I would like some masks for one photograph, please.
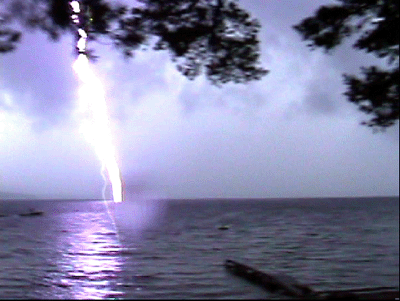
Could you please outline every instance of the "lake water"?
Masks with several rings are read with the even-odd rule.
[[[356,287],[399,286],[399,197],[393,198],[245,200],[163,200],[137,198],[118,205],[110,202],[77,200],[65,201],[0,201],[0,285],[0,298],[17,299],[183,299],[245,299],[280,298],[226,272],[223,264],[226,259],[233,259],[266,272],[287,274],[317,290],[347,289]],[[27,212],[30,207],[45,211],[44,216],[22,217],[18,213]],[[225,226],[226,230],[220,230],[219,226]]]

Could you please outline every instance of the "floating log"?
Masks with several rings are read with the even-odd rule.
[[[300,284],[292,277],[285,275],[276,275],[268,274],[241,263],[229,259],[225,261],[225,266],[228,271],[253,283],[260,286],[269,292],[274,293],[279,293],[285,296],[303,299],[334,300],[335,299],[368,300],[399,300],[399,289],[395,287],[358,288],[345,290],[315,291],[306,285]]]
[[[225,261],[225,266],[227,270],[236,275],[242,277],[251,282],[262,287],[268,291],[274,293],[280,293],[287,296],[299,298],[306,298],[314,296],[315,294],[312,289],[304,285],[297,283],[292,277],[284,275],[273,275],[262,272],[244,264],[229,259]]]

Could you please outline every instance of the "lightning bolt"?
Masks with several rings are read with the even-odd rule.
[[[78,28],[78,39],[76,47],[79,52],[78,56],[73,65],[73,69],[82,83],[79,90],[79,102],[81,109],[85,112],[87,117],[85,121],[82,125],[82,129],[88,139],[92,144],[102,164],[102,175],[105,180],[104,172],[106,171],[112,187],[113,201],[118,203],[123,201],[123,188],[120,170],[116,158],[116,154],[112,138],[112,134],[110,128],[110,123],[108,115],[104,88],[100,80],[92,70],[86,54],[86,48],[87,34],[84,29]],[[72,21],[79,27],[85,24],[80,24],[79,15],[81,13],[79,1],[71,1],[70,4],[73,10]],[[104,191],[103,189],[103,198],[105,199]]]

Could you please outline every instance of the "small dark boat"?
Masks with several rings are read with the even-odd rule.
[[[24,213],[20,213],[19,216],[24,217],[36,216],[40,216],[44,214],[44,212],[39,210],[36,210],[31,208],[30,207],[29,212]]]
[[[227,230],[231,227],[228,225],[221,225],[217,228],[220,230]]]

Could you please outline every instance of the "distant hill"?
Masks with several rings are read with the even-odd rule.
[[[11,199],[34,199],[37,197],[34,195],[18,193],[4,192],[0,191],[0,200]]]

